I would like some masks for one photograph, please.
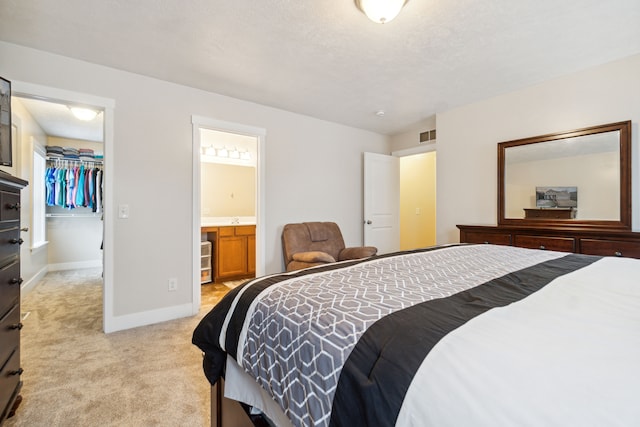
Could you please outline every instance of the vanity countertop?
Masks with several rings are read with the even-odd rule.
[[[255,217],[247,217],[240,216],[236,217],[201,217],[201,227],[218,227],[223,226],[246,225],[255,225],[256,221]]]

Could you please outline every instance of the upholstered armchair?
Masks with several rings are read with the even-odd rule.
[[[332,262],[370,257],[377,253],[377,248],[369,246],[355,247],[346,247],[340,230],[337,224],[333,222],[306,222],[285,225],[282,234],[282,245],[285,265],[287,271],[291,271]]]

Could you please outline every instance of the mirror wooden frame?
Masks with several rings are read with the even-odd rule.
[[[562,132],[498,143],[498,225],[505,226],[556,227],[579,228],[601,228],[615,230],[631,230],[632,224],[631,199],[631,121],[620,122]],[[575,137],[597,134],[612,131],[619,131],[620,163],[620,216],[618,221],[612,220],[545,219],[505,218],[505,168],[506,150],[510,147],[541,143]]]

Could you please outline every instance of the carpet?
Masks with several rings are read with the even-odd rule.
[[[102,286],[101,271],[96,269],[49,273],[31,292],[23,297],[21,312],[30,314],[23,321],[21,353],[23,387],[22,392],[23,400],[14,417],[7,420],[4,426],[206,426],[210,425],[210,387],[203,374],[201,352],[191,342],[191,334],[198,322],[228,290],[226,286],[213,284],[203,288],[202,306],[198,316],[107,334],[102,333]]]

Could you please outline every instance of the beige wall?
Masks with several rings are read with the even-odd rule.
[[[438,198],[437,211],[438,218],[437,231],[438,243],[459,242],[459,231],[455,224],[470,224],[493,225],[497,224],[497,143],[591,126],[628,120],[632,121],[632,158],[633,217],[633,230],[640,230],[640,207],[638,203],[639,174],[638,123],[640,116],[640,55],[636,55],[624,59],[589,69],[534,86],[438,114],[437,119],[438,156],[437,187]]]
[[[217,217],[256,216],[256,188],[255,184],[256,172],[255,167],[238,166],[212,163],[201,163],[201,217]]]
[[[111,305],[104,308],[118,329],[189,315],[193,309],[193,242],[194,220],[192,115],[266,129],[264,147],[266,162],[263,192],[266,202],[262,213],[264,237],[261,241],[265,273],[280,272],[283,267],[280,235],[284,224],[291,222],[325,220],[339,222],[347,246],[362,245],[362,190],[362,152],[388,153],[388,140],[386,136],[147,77],[7,43],[0,41],[0,75],[10,80],[93,96],[113,101],[113,118],[105,117],[113,123],[113,147],[105,149],[106,175],[111,174],[111,187],[105,189],[111,202],[105,223],[107,261],[112,253],[112,276],[106,271],[104,288]],[[117,218],[117,207],[122,204],[129,205],[129,218]],[[177,278],[178,291],[168,293],[167,284],[168,278]]]
[[[434,245],[436,241],[436,193],[436,152],[400,157],[400,249],[403,250],[419,248]]]
[[[431,147],[435,146],[435,142],[424,143],[420,143],[420,133],[429,130],[436,129],[436,115],[427,118],[411,126],[409,130],[392,136],[390,143],[390,151],[410,150],[412,149],[423,148],[427,146]]]
[[[576,214],[576,219],[601,220],[618,220],[620,216],[620,199],[619,184],[620,180],[619,153],[615,152],[602,153],[518,163],[511,166],[506,179],[505,191],[506,195],[505,206],[505,218],[524,218],[524,208],[536,208],[535,191],[536,186],[558,187],[556,186],[577,187],[578,191],[578,206]]]

